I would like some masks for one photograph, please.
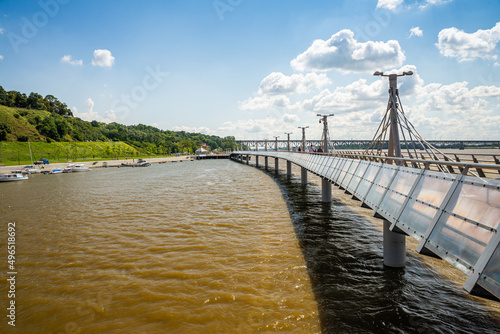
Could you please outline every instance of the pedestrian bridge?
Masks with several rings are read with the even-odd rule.
[[[500,165],[490,164],[449,162],[388,157],[362,156],[343,156],[338,153],[331,155],[273,151],[236,151],[231,154],[231,159],[249,164],[252,155],[259,166],[259,158],[263,158],[266,169],[270,158],[275,158],[275,168],[278,169],[278,159],[287,161],[287,173],[291,176],[291,163],[301,167],[303,173],[312,173],[322,178],[323,182],[336,185],[360,201],[361,205],[373,209],[374,216],[384,219],[392,232],[413,237],[420,241],[416,251],[422,254],[438,257],[449,262],[469,276],[463,288],[470,293],[500,300],[500,235],[498,228],[500,221],[500,180],[496,179],[467,175],[476,171],[489,171],[498,177]],[[439,166],[441,171],[433,170],[432,166]]]

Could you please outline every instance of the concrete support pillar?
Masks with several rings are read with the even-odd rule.
[[[306,168],[301,167],[301,184],[305,185],[306,183],[307,185],[307,172]]]
[[[322,178],[322,202],[326,203],[330,203],[332,200],[332,191],[331,184],[326,178]]]
[[[265,169],[268,169],[268,157],[267,156],[264,158],[265,162]]]
[[[292,175],[292,163],[289,161],[287,161],[287,175],[290,176]]]
[[[277,158],[275,158],[275,171],[278,171],[279,169],[279,159]]]
[[[406,242],[405,235],[390,231],[391,222],[384,220],[383,235],[383,249],[384,265],[390,267],[396,268],[400,268],[405,266],[406,258]]]
[[[255,157],[256,161],[256,167],[260,166],[259,165],[259,156],[257,156]]]
[[[246,155],[246,164],[249,165],[249,155]]]

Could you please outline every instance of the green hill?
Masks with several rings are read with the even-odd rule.
[[[28,140],[31,144],[33,153],[37,156],[57,160],[77,159],[74,157],[88,158],[99,157],[104,159],[114,157],[150,155],[167,155],[186,152],[193,153],[202,143],[213,151],[231,149],[236,147],[235,138],[231,136],[223,138],[196,133],[178,132],[163,130],[147,125],[124,125],[116,123],[107,124],[95,121],[88,122],[74,116],[67,106],[52,95],[43,96],[32,92],[29,96],[15,91],[5,91],[0,85],[0,163],[6,164],[20,161],[29,162]]]

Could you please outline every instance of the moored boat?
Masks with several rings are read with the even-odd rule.
[[[90,168],[85,167],[85,165],[83,164],[69,164],[63,171],[63,173],[78,172],[83,172],[90,171]]]
[[[28,178],[28,176],[24,175],[21,173],[10,173],[6,174],[0,174],[0,182],[7,182],[14,181],[27,180]]]

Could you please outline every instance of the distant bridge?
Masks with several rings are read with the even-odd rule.
[[[500,140],[431,140],[427,142],[438,148],[454,148],[477,147],[491,147],[500,148]],[[370,140],[361,140],[346,139],[342,140],[331,140],[330,142],[336,149],[356,148],[363,149],[367,148],[373,142]],[[248,140],[244,139],[235,141],[241,147],[242,147],[254,150],[257,149],[263,149],[267,146],[268,149],[276,149],[276,140]],[[306,140],[306,146],[309,147],[312,145],[316,147],[323,145],[323,140]],[[290,150],[294,147],[297,149],[302,146],[302,140],[290,140]],[[278,140],[278,147],[280,150],[288,148],[288,140]],[[401,141],[401,146],[406,145],[406,141]],[[409,144],[413,142],[408,142]]]
[[[483,159],[490,158],[490,163],[479,163],[477,155],[473,157],[472,162],[436,161],[416,158],[397,158],[393,157],[355,154],[312,154],[303,152],[265,151],[252,151],[236,151],[231,154],[231,159],[249,164],[251,155],[255,158],[255,165],[259,166],[259,158],[263,159],[265,168],[268,169],[268,158],[274,159],[276,172],[279,167],[279,160],[285,160],[287,165],[287,175],[292,175],[292,162],[301,168],[301,179],[303,184],[307,183],[307,172],[312,173],[322,178],[322,202],[331,202],[331,184],[337,185],[360,202],[362,206],[373,209],[373,216],[384,219],[384,264],[390,267],[399,267],[404,265],[406,249],[405,244],[406,234],[420,241],[416,252],[444,259],[468,275],[464,288],[470,293],[500,300],[500,180],[468,175],[480,173],[497,176],[500,171],[499,156],[484,154]],[[247,141],[243,145],[259,144],[265,141]],[[316,145],[315,141],[309,141],[307,145]]]

